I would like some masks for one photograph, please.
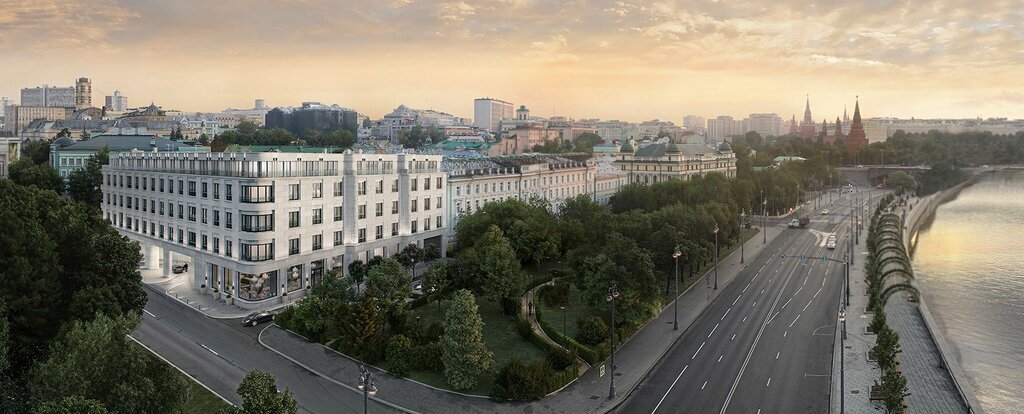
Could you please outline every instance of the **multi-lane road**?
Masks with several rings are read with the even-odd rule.
[[[618,409],[621,413],[828,413],[834,333],[845,274],[845,264],[821,259],[825,256],[843,261],[850,228],[849,207],[831,206],[832,216],[823,216],[816,210],[807,229],[789,229],[780,235],[757,257],[753,258],[735,279],[719,293],[712,303],[689,328]],[[827,234],[836,234],[840,243],[834,251],[826,249]]]
[[[257,368],[275,375],[279,389],[290,388],[303,412],[326,413],[363,413],[363,397],[351,390],[313,373],[264,348],[258,341],[258,333],[263,327],[242,327],[238,319],[220,320],[209,318],[146,286],[149,299],[141,322],[131,336],[217,393],[239,406],[241,402],[235,391],[247,371]],[[369,408],[372,413],[395,411],[371,400]],[[350,386],[354,386],[358,379],[354,377]]]

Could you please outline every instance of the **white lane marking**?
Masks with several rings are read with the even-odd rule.
[[[801,315],[799,313],[798,315],[794,320],[789,326],[791,328],[797,321]]]
[[[765,290],[764,288],[761,292],[762,295],[765,291]]]
[[[700,346],[691,359],[695,359],[695,358],[700,351],[706,343],[706,341],[704,342],[702,342],[701,346]]]
[[[788,333],[788,331],[785,331],[784,333],[784,337],[787,337]]]
[[[701,388],[701,390],[704,390],[707,384],[707,381],[705,381]]]
[[[143,309],[144,313],[148,314],[149,315],[154,318],[156,318],[156,315],[155,315],[149,311],[145,309]]]
[[[201,346],[210,352],[217,356],[219,356],[219,354],[215,351],[210,348],[204,344],[200,344]]]
[[[750,283],[748,283],[741,292],[741,293],[745,293],[745,292],[750,285]]]
[[[725,354],[721,355],[717,362],[721,362],[724,356],[724,355]]]
[[[682,369],[661,399],[656,406],[652,411],[652,414],[656,412],[667,396],[671,391],[678,381],[683,373],[688,369],[688,365]]]
[[[757,413],[755,414],[761,414],[761,409],[758,409]]]
[[[779,359],[780,353],[781,352],[777,352],[776,358],[775,358],[776,360]]]
[[[763,265],[759,271],[759,272],[764,270],[766,266],[767,265]]]
[[[801,287],[794,293],[794,297],[799,294],[802,290],[803,287]]]
[[[806,284],[809,278],[809,276],[808,276],[806,277],[805,278],[805,279],[803,283],[803,285],[807,285]]]
[[[821,292],[821,288],[820,287],[813,297],[816,298],[819,293]]]
[[[742,295],[739,295],[734,301],[732,304],[733,305],[735,305],[738,300]]]
[[[752,307],[756,306],[757,302],[755,301],[752,305]]]
[[[772,281],[772,278],[770,278],[768,282],[769,283],[773,282]]]
[[[725,314],[724,313],[721,319],[720,320],[720,321],[725,319],[724,318],[728,315],[728,314],[731,310],[731,306],[729,309],[728,308]]]
[[[720,324],[716,324],[715,326],[709,334],[708,337],[709,339],[716,330],[719,325]]]
[[[809,301],[807,305],[806,304],[802,311],[802,312],[807,310],[807,309],[812,302],[814,300],[810,301]]]
[[[737,334],[733,334],[733,335],[730,340],[731,341],[735,339],[736,335]]]
[[[771,382],[771,378],[769,376],[767,383],[766,382],[766,387],[769,387]]]
[[[792,299],[791,297],[790,299],[786,301],[784,305],[780,308],[780,310],[784,310],[791,301]]]
[[[779,312],[776,312],[775,315],[774,315],[770,318],[768,320],[766,323],[766,324],[770,324],[774,319],[776,317],[779,315]]]
[[[742,321],[743,322],[745,322],[747,318],[747,316],[745,316]]]
[[[822,286],[826,285],[825,284],[826,278],[823,277]]]

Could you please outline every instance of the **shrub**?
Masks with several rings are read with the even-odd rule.
[[[410,351],[412,347],[411,341],[406,337],[402,335],[395,335],[390,340],[387,347],[386,356],[386,362],[387,370],[393,375],[400,377],[406,376],[410,369]]]
[[[517,333],[522,337],[528,339],[532,333],[532,327],[530,322],[525,318],[521,315],[516,316],[516,323],[515,325]]]
[[[609,327],[599,316],[590,316],[577,321],[579,329],[576,336],[576,340],[581,343],[592,346],[599,344],[608,339],[609,333]]]
[[[443,371],[443,363],[441,357],[442,353],[442,349],[439,343],[435,342],[425,345],[414,347],[409,350],[409,356],[410,368],[414,370]]]
[[[553,369],[560,371],[564,370],[570,367],[575,367],[577,357],[577,353],[574,351],[568,351],[562,348],[552,347],[548,354],[547,360],[551,363]]]
[[[546,285],[540,289],[541,298],[548,307],[564,306],[568,303],[569,291],[569,284],[567,281],[559,280],[553,285]]]
[[[287,306],[280,312],[274,315],[274,323],[283,328],[297,332],[294,325],[295,325],[294,321],[295,307],[293,306]]]
[[[880,306],[876,306],[873,318],[869,325],[870,330],[877,334],[886,328],[886,316],[884,311]]]
[[[499,401],[512,400],[534,400],[542,398],[547,394],[552,379],[556,374],[550,363],[546,360],[538,361],[528,365],[517,358],[512,358],[498,371],[491,397]]]
[[[500,300],[502,311],[504,315],[516,315],[520,311],[521,307],[521,303],[520,298],[516,297],[502,297]]]

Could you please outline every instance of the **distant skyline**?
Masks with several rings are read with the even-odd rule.
[[[119,89],[135,107],[153,102],[167,109],[216,112],[228,107],[247,108],[259,97],[272,106],[297,105],[303,101],[337,103],[378,118],[401,104],[472,118],[473,99],[487,96],[525,105],[536,115],[640,121],[658,118],[681,124],[684,115],[744,117],[751,113],[777,112],[783,119],[802,118],[804,98],[809,93],[815,121],[833,120],[860,95],[864,117],[937,118],[1024,117],[1024,12],[1017,0],[909,2],[888,1],[864,2],[825,1],[814,4],[795,0],[680,1],[502,0],[337,2],[324,0],[130,1],[104,0],[6,0],[0,8],[0,44],[5,75],[0,83],[0,94],[18,103],[21,88],[43,85],[68,86],[79,76],[92,78],[94,104]]]

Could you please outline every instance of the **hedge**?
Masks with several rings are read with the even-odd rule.
[[[577,342],[575,339],[566,337],[560,332],[554,329],[540,317],[542,316],[539,308],[535,310],[539,322],[542,328],[548,336],[557,342],[568,345],[567,347],[576,351],[582,359],[592,365],[600,362],[608,357],[607,346],[607,341],[600,344],[595,349]],[[555,347],[548,342],[538,337],[538,338],[550,347]]]

